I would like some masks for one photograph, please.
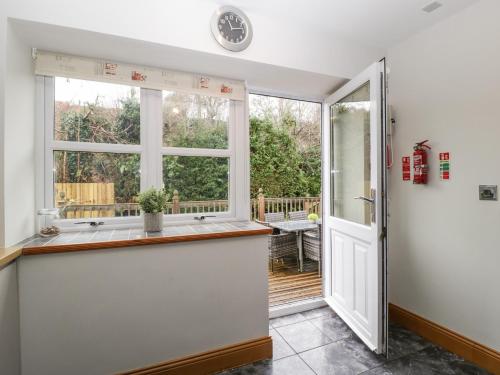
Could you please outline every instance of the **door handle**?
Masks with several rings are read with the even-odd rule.
[[[376,190],[372,188],[370,191],[371,198],[366,197],[362,196],[354,197],[354,199],[364,201],[365,203],[369,203],[371,204],[370,208],[371,218],[371,222],[374,223],[376,222],[376,211],[375,206]]]
[[[354,197],[354,199],[359,200],[363,200],[364,202],[373,204],[375,201],[374,199],[365,197],[363,196],[357,196],[359,197]]]

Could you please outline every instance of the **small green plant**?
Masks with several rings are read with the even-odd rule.
[[[168,202],[169,197],[167,193],[164,189],[157,189],[151,186],[151,188],[143,192],[138,195],[138,202],[143,212],[148,213],[158,213],[162,212],[166,209]]]
[[[308,220],[312,222],[316,222],[319,218],[317,214],[316,213],[312,213],[308,215]]]

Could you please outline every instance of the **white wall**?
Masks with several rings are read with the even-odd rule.
[[[10,246],[34,234],[35,222],[35,154],[34,150],[35,108],[35,82],[30,47],[20,40],[9,24],[7,24],[6,35],[7,39],[6,50],[5,99],[5,126],[3,130],[4,134],[4,160],[3,167],[5,183],[3,187],[4,199],[3,203],[5,219],[4,229],[5,233],[4,237],[5,245]]]
[[[20,375],[20,351],[19,328],[18,290],[17,277],[17,268],[16,261],[2,268],[0,266],[0,373],[3,375]]]
[[[4,206],[4,144],[5,112],[4,91],[5,73],[6,53],[0,53],[0,245],[1,246],[5,245]],[[6,19],[2,16],[2,4],[0,4],[0,51],[1,52],[5,51],[6,39]]]
[[[31,256],[20,258],[19,278],[21,322],[21,346],[23,375],[44,374],[100,375],[124,371],[268,335],[267,235],[131,248]]]
[[[500,124],[498,109],[500,101],[500,23],[498,19],[500,4],[497,0],[483,0],[477,4],[389,50],[390,75],[389,94],[397,122],[395,133],[395,167],[391,174],[390,195],[390,301],[495,349],[500,351],[500,271],[500,202],[478,201],[478,184],[500,184]],[[411,155],[413,143],[430,138],[431,178],[428,186],[417,186],[401,180],[401,156]],[[440,181],[438,155],[444,151],[451,152],[451,180],[447,182]]]

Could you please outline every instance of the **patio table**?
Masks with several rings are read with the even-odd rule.
[[[299,252],[299,271],[302,272],[303,270],[303,246],[302,235],[304,231],[313,230],[318,228],[318,224],[310,222],[309,220],[292,220],[294,221],[289,221],[275,222],[269,223],[270,226],[285,232],[295,232],[297,236],[297,244]]]

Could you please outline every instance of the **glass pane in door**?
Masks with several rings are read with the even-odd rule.
[[[331,211],[333,216],[339,218],[366,225],[370,225],[370,204],[360,199],[353,199],[360,196],[370,197],[370,109],[370,85],[369,82],[338,102],[331,106],[331,167]]]

